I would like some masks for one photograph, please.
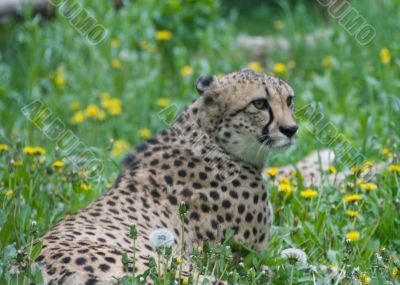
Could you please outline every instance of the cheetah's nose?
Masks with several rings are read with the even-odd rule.
[[[279,130],[289,138],[290,138],[297,132],[298,128],[298,126],[297,125],[294,125],[290,126],[281,126],[280,125]]]

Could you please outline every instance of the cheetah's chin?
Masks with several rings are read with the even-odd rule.
[[[271,144],[272,148],[277,149],[286,149],[295,144],[295,141],[293,140],[280,140],[275,142],[274,142]]]

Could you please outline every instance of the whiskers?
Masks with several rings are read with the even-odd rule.
[[[272,142],[272,141],[271,137],[267,134],[262,134],[264,135],[261,135],[258,139],[259,142],[266,145],[270,145]]]
[[[237,134],[233,134],[231,138],[224,147],[231,153],[237,157],[259,167],[263,167],[269,152],[270,147],[268,144],[258,141],[262,138],[257,138],[253,136],[236,133]],[[266,140],[268,137],[266,136],[262,139]]]

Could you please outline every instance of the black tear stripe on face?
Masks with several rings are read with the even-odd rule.
[[[269,127],[273,121],[274,119],[274,117],[272,109],[269,104],[267,100],[266,103],[267,101],[267,108],[269,115],[270,118],[268,123],[266,124],[262,130],[262,135],[266,137],[265,139],[266,141],[269,137],[268,136],[269,131]]]

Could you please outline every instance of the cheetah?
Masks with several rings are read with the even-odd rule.
[[[295,143],[298,128],[294,116],[294,91],[287,83],[280,79],[247,69],[230,73],[218,78],[214,76],[200,77],[195,84],[199,97],[181,113],[173,125],[140,145],[124,159],[121,173],[112,188],[86,208],[66,217],[42,237],[43,249],[36,262],[41,263],[45,284],[71,284],[75,285],[104,284],[115,284],[116,279],[124,275],[121,257],[123,252],[131,253],[132,243],[129,234],[130,226],[135,223],[138,233],[135,272],[142,273],[147,267],[150,257],[155,256],[155,252],[150,243],[149,236],[156,229],[167,228],[175,235],[174,248],[178,247],[178,237],[180,233],[178,210],[181,201],[187,205],[188,213],[184,221],[184,232],[188,246],[208,240],[213,243],[223,241],[227,229],[234,230],[234,241],[245,244],[258,251],[266,249],[273,220],[272,208],[269,199],[269,194],[262,176],[262,172],[269,150],[286,148]]]

